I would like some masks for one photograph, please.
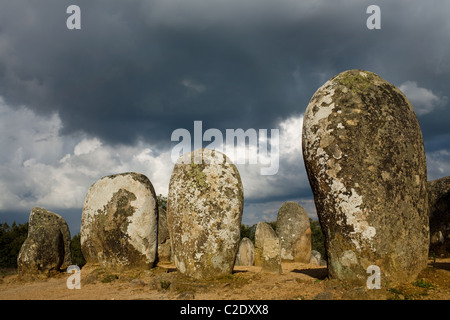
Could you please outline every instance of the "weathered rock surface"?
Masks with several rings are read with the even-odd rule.
[[[49,276],[52,272],[67,268],[72,263],[70,247],[71,239],[69,228],[65,220],[59,215],[42,208],[36,207],[31,210],[29,220],[28,231],[28,235],[20,250],[17,261],[18,263],[18,271],[20,276],[30,277]]]
[[[266,238],[277,238],[277,234],[276,233],[270,225],[266,222],[259,222],[257,225],[255,232],[255,263],[254,261],[255,266],[262,266],[263,262],[263,252],[264,242]]]
[[[159,207],[158,232],[158,261],[163,262],[171,262],[171,247],[170,236],[167,221],[167,214],[163,207]]]
[[[315,265],[320,265],[321,255],[320,253],[314,250],[312,250],[311,253],[311,258],[309,263]]]
[[[206,149],[198,149],[179,158],[171,176],[169,187],[167,215],[175,265],[181,273],[197,279],[202,279],[231,274],[239,244],[240,236],[240,229],[243,206],[243,188],[239,173],[235,165],[222,153]]]
[[[277,225],[276,231],[281,243],[281,257],[283,261],[292,261],[296,262],[309,263],[311,256],[311,232],[309,218],[304,208],[295,202],[288,201],[282,205],[278,212],[276,225]]]
[[[254,250],[254,246],[251,240],[245,237],[240,241],[240,242],[238,251],[236,256],[235,265],[238,266],[253,266],[254,264],[254,257],[255,255]]]
[[[430,253],[438,257],[450,257],[450,176],[431,181],[428,181],[429,218],[430,220]]]
[[[266,238],[264,241],[263,253],[263,257],[262,272],[275,273],[282,273],[281,258],[281,241],[277,238]]]
[[[423,141],[420,128],[412,106],[400,90],[373,73],[360,70],[350,70],[333,77],[317,90],[310,102],[304,115],[302,142],[304,162],[313,192],[318,215],[326,240],[329,273],[332,278],[364,284],[367,277],[366,270],[369,265],[380,266],[382,283],[408,282],[426,267],[429,241],[426,162]]]
[[[82,214],[81,229],[81,246],[82,252],[87,262],[100,263],[104,268],[117,271],[136,268],[141,269],[147,269],[152,267],[156,258],[158,215],[157,202],[154,189],[149,179],[145,175],[131,172],[103,177],[92,185],[87,193]]]

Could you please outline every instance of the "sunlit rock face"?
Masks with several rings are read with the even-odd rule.
[[[180,157],[175,166],[169,184],[168,204],[167,215],[175,265],[180,272],[188,276],[198,279],[203,279],[231,274],[240,240],[240,229],[243,206],[243,187],[239,173],[235,165],[222,153],[207,149],[199,149]]]
[[[382,281],[393,283],[411,281],[427,264],[429,237],[426,161],[422,135],[413,107],[401,91],[372,72],[360,70],[350,70],[333,77],[317,90],[309,103],[304,117],[302,141],[303,156],[310,184],[313,191],[317,212],[326,240],[329,273],[331,277],[350,282],[365,283],[367,276],[366,270],[371,264],[380,267]]]

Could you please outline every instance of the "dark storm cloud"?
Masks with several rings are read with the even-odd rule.
[[[67,134],[82,131],[112,143],[133,143],[138,137],[152,143],[170,144],[170,133],[177,128],[192,129],[194,120],[202,120],[205,128],[271,128],[281,119],[303,112],[316,89],[330,77],[347,69],[362,68],[375,72],[398,86],[407,81],[416,81],[420,87],[431,89],[439,96],[447,96],[450,70],[447,13],[450,8],[446,1],[432,1],[425,3],[417,1],[377,1],[382,10],[382,30],[370,31],[365,26],[369,1],[174,1],[74,1],[82,10],[82,30],[67,30],[66,25],[68,3],[61,1],[1,1],[0,13],[0,93],[10,105],[25,105],[41,114],[58,112],[63,122],[63,133]],[[431,141],[449,131],[444,120],[450,118],[449,108],[444,108],[423,117],[424,138]]]

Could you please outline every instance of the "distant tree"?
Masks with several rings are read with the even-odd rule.
[[[80,234],[78,233],[72,237],[70,246],[72,259],[72,264],[79,266],[80,268],[86,264],[86,261],[82,253],[81,248]]]
[[[11,228],[6,222],[1,225],[0,232],[0,268],[17,268],[17,258],[23,243],[27,237],[28,231],[28,222],[26,223],[17,225],[15,220],[11,226]]]
[[[245,237],[249,239],[254,243],[255,239],[256,224],[251,226],[245,224],[241,224],[241,234],[240,238],[242,239]]]
[[[157,199],[158,207],[162,207],[165,210],[167,210],[167,199],[168,201],[167,197],[166,197],[161,194],[157,196]]]
[[[277,224],[276,219],[275,221],[269,222],[267,222],[273,229],[276,233],[276,228]]]
[[[318,220],[312,220],[310,217],[311,238],[311,242],[312,250],[316,250],[317,251],[321,254],[324,259],[325,257],[325,252],[324,237],[320,224]]]

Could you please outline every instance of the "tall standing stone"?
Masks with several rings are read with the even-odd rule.
[[[30,213],[27,237],[22,246],[17,259],[18,265],[18,272],[20,276],[31,277],[49,276],[53,272],[66,268],[72,263],[70,246],[71,240],[70,232],[66,221],[59,215],[42,208],[34,207]]]
[[[103,177],[91,186],[86,196],[82,216],[80,237],[82,253],[88,263],[99,263],[103,268],[119,271],[129,269],[148,269],[153,267],[156,255],[157,243],[158,210],[156,197],[154,189],[150,181],[146,176],[139,173],[130,172]]]
[[[410,103],[400,90],[373,73],[360,70],[350,70],[333,77],[317,90],[310,102],[304,115],[302,146],[305,165],[314,196],[317,211],[326,241],[329,274],[333,278],[365,284],[367,277],[366,269],[371,265],[377,265],[381,271],[381,282],[407,282],[415,278],[427,264],[429,236],[426,163],[423,141],[418,121]]]
[[[265,239],[270,238],[277,238],[277,234],[276,233],[271,226],[271,225],[266,222],[259,222],[257,225],[255,232],[255,266],[262,266],[263,262],[263,251]]]
[[[240,229],[243,206],[243,188],[239,173],[235,165],[222,153],[207,149],[198,149],[179,158],[174,168],[170,181],[169,187],[167,216],[175,264],[177,268],[181,273],[197,279],[201,279],[231,274],[235,260],[240,238]]]
[[[263,262],[261,272],[277,273],[282,273],[281,258],[281,243],[279,238],[267,238],[264,240],[263,253]]]
[[[309,263],[311,258],[311,232],[309,218],[307,213],[304,208],[295,202],[289,201],[284,203],[278,211],[276,232],[281,241],[281,256],[282,260],[296,262]]]
[[[430,226],[430,253],[431,253],[438,257],[450,257],[450,175],[433,181],[428,181],[429,216]]]
[[[238,251],[236,256],[235,265],[238,266],[253,266],[254,264],[254,245],[250,239],[245,237],[240,241],[240,242]]]

